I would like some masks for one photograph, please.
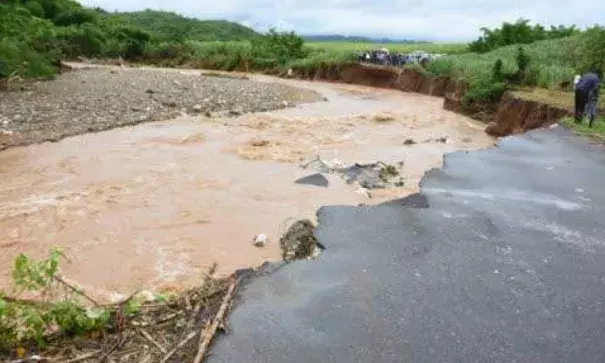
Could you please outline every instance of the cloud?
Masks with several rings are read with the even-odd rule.
[[[205,19],[225,19],[239,22],[259,30],[275,27],[285,30],[294,30],[302,34],[340,34],[442,41],[467,40],[477,37],[481,26],[493,27],[499,25],[504,21],[514,21],[521,17],[546,25],[576,24],[582,27],[605,22],[605,1],[577,0],[572,4],[566,0],[221,0],[217,1],[171,0],[80,0],[83,5],[101,7],[108,10],[133,11],[147,8],[174,11],[183,15]]]

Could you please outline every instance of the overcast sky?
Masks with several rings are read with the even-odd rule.
[[[505,21],[514,21],[520,16],[545,25],[577,24],[583,27],[597,23],[605,24],[605,0],[574,0],[573,5],[570,0],[280,0],[93,0],[79,0],[83,5],[96,6],[109,10],[133,11],[147,8],[173,11],[187,16],[205,19],[227,19],[247,25],[261,31],[273,26],[283,30],[294,30],[301,34],[331,34],[356,35],[424,40],[468,40],[477,36],[479,28],[483,26],[494,27]]]

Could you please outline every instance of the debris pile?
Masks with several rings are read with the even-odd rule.
[[[21,362],[160,362],[202,362],[213,338],[219,330],[223,330],[227,311],[235,293],[236,277],[216,279],[209,274],[202,285],[166,300],[142,303],[133,312],[133,300],[137,294],[118,304],[107,328],[101,331],[93,331],[84,336],[70,337],[47,337],[47,345],[43,348],[25,345],[17,348],[7,357],[8,361]]]
[[[306,219],[295,222],[280,239],[280,246],[282,250],[282,256],[285,261],[289,262],[294,260],[303,259],[316,256],[320,251],[321,248],[314,234],[315,227],[311,221]]]
[[[361,164],[357,163],[349,166],[345,166],[338,160],[327,161],[317,157],[309,162],[302,163],[301,167],[305,169],[310,168],[320,172],[297,180],[296,183],[305,184],[310,184],[327,187],[328,183],[321,173],[328,174],[332,173],[338,174],[350,184],[357,182],[362,189],[380,189],[392,187],[403,187],[405,182],[401,174],[404,163],[400,162],[395,165],[388,164],[381,162]]]

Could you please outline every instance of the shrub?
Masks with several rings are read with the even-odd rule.
[[[580,56],[578,69],[581,73],[591,70],[596,70],[601,78],[602,78],[605,71],[605,27],[599,26],[594,26],[594,27],[587,29],[580,39]]]
[[[91,10],[85,9],[71,9],[60,13],[53,19],[54,23],[58,26],[64,26],[81,25],[85,23],[92,23],[96,22],[97,18],[97,14]]]
[[[75,26],[59,28],[57,31],[57,37],[62,54],[67,57],[74,57],[82,55],[90,57],[102,55],[105,51],[105,35],[102,30],[94,25],[88,23],[81,26]]]
[[[271,29],[268,33],[252,40],[251,43],[253,52],[253,56],[261,58],[266,57],[276,58],[277,64],[284,65],[291,60],[304,58],[308,54],[308,50],[304,48],[304,39],[293,32],[278,33],[275,29]]]
[[[462,98],[462,102],[465,107],[470,107],[475,104],[479,103],[488,102],[490,103],[499,101],[508,88],[508,84],[505,82],[494,82],[488,78],[481,78],[477,79],[474,79],[469,82],[469,88]]]
[[[468,45],[471,52],[484,53],[504,46],[518,44],[527,44],[542,40],[564,38],[579,33],[575,26],[567,27],[560,25],[556,27],[552,26],[547,30],[541,24],[529,25],[529,20],[525,19],[519,19],[514,23],[504,22],[500,28],[491,29],[487,28],[481,28],[482,36]]]
[[[492,81],[497,82],[503,82],[504,80],[503,65],[502,59],[498,58],[494,64],[494,66],[492,70]]]

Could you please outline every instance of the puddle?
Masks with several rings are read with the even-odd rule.
[[[200,282],[205,271],[216,261],[220,274],[281,259],[280,236],[298,219],[314,219],[316,210],[323,205],[341,205],[374,204],[416,192],[425,170],[442,165],[442,154],[456,150],[481,148],[493,144],[493,139],[483,133],[483,125],[442,109],[442,99],[395,91],[354,86],[287,80],[270,80],[315,89],[330,100],[277,111],[225,119],[207,119],[200,117],[185,117],[161,123],[151,123],[69,138],[59,142],[10,149],[0,153],[0,285],[8,286],[13,258],[21,251],[41,259],[52,246],[61,246],[72,261],[62,265],[64,274],[100,299],[107,299],[116,292],[126,294],[137,288],[165,291],[178,290]],[[392,164],[402,162],[401,175],[405,182],[403,187],[372,190],[372,199],[337,174],[324,174],[326,187],[294,182],[317,172],[301,168],[300,163],[318,156],[324,160],[338,159],[344,164],[381,162]],[[265,247],[255,247],[251,241],[262,232],[268,237]],[[446,137],[448,142],[424,142]],[[252,76],[262,81],[269,81],[268,77]],[[409,139],[416,140],[415,144],[404,143]]]

